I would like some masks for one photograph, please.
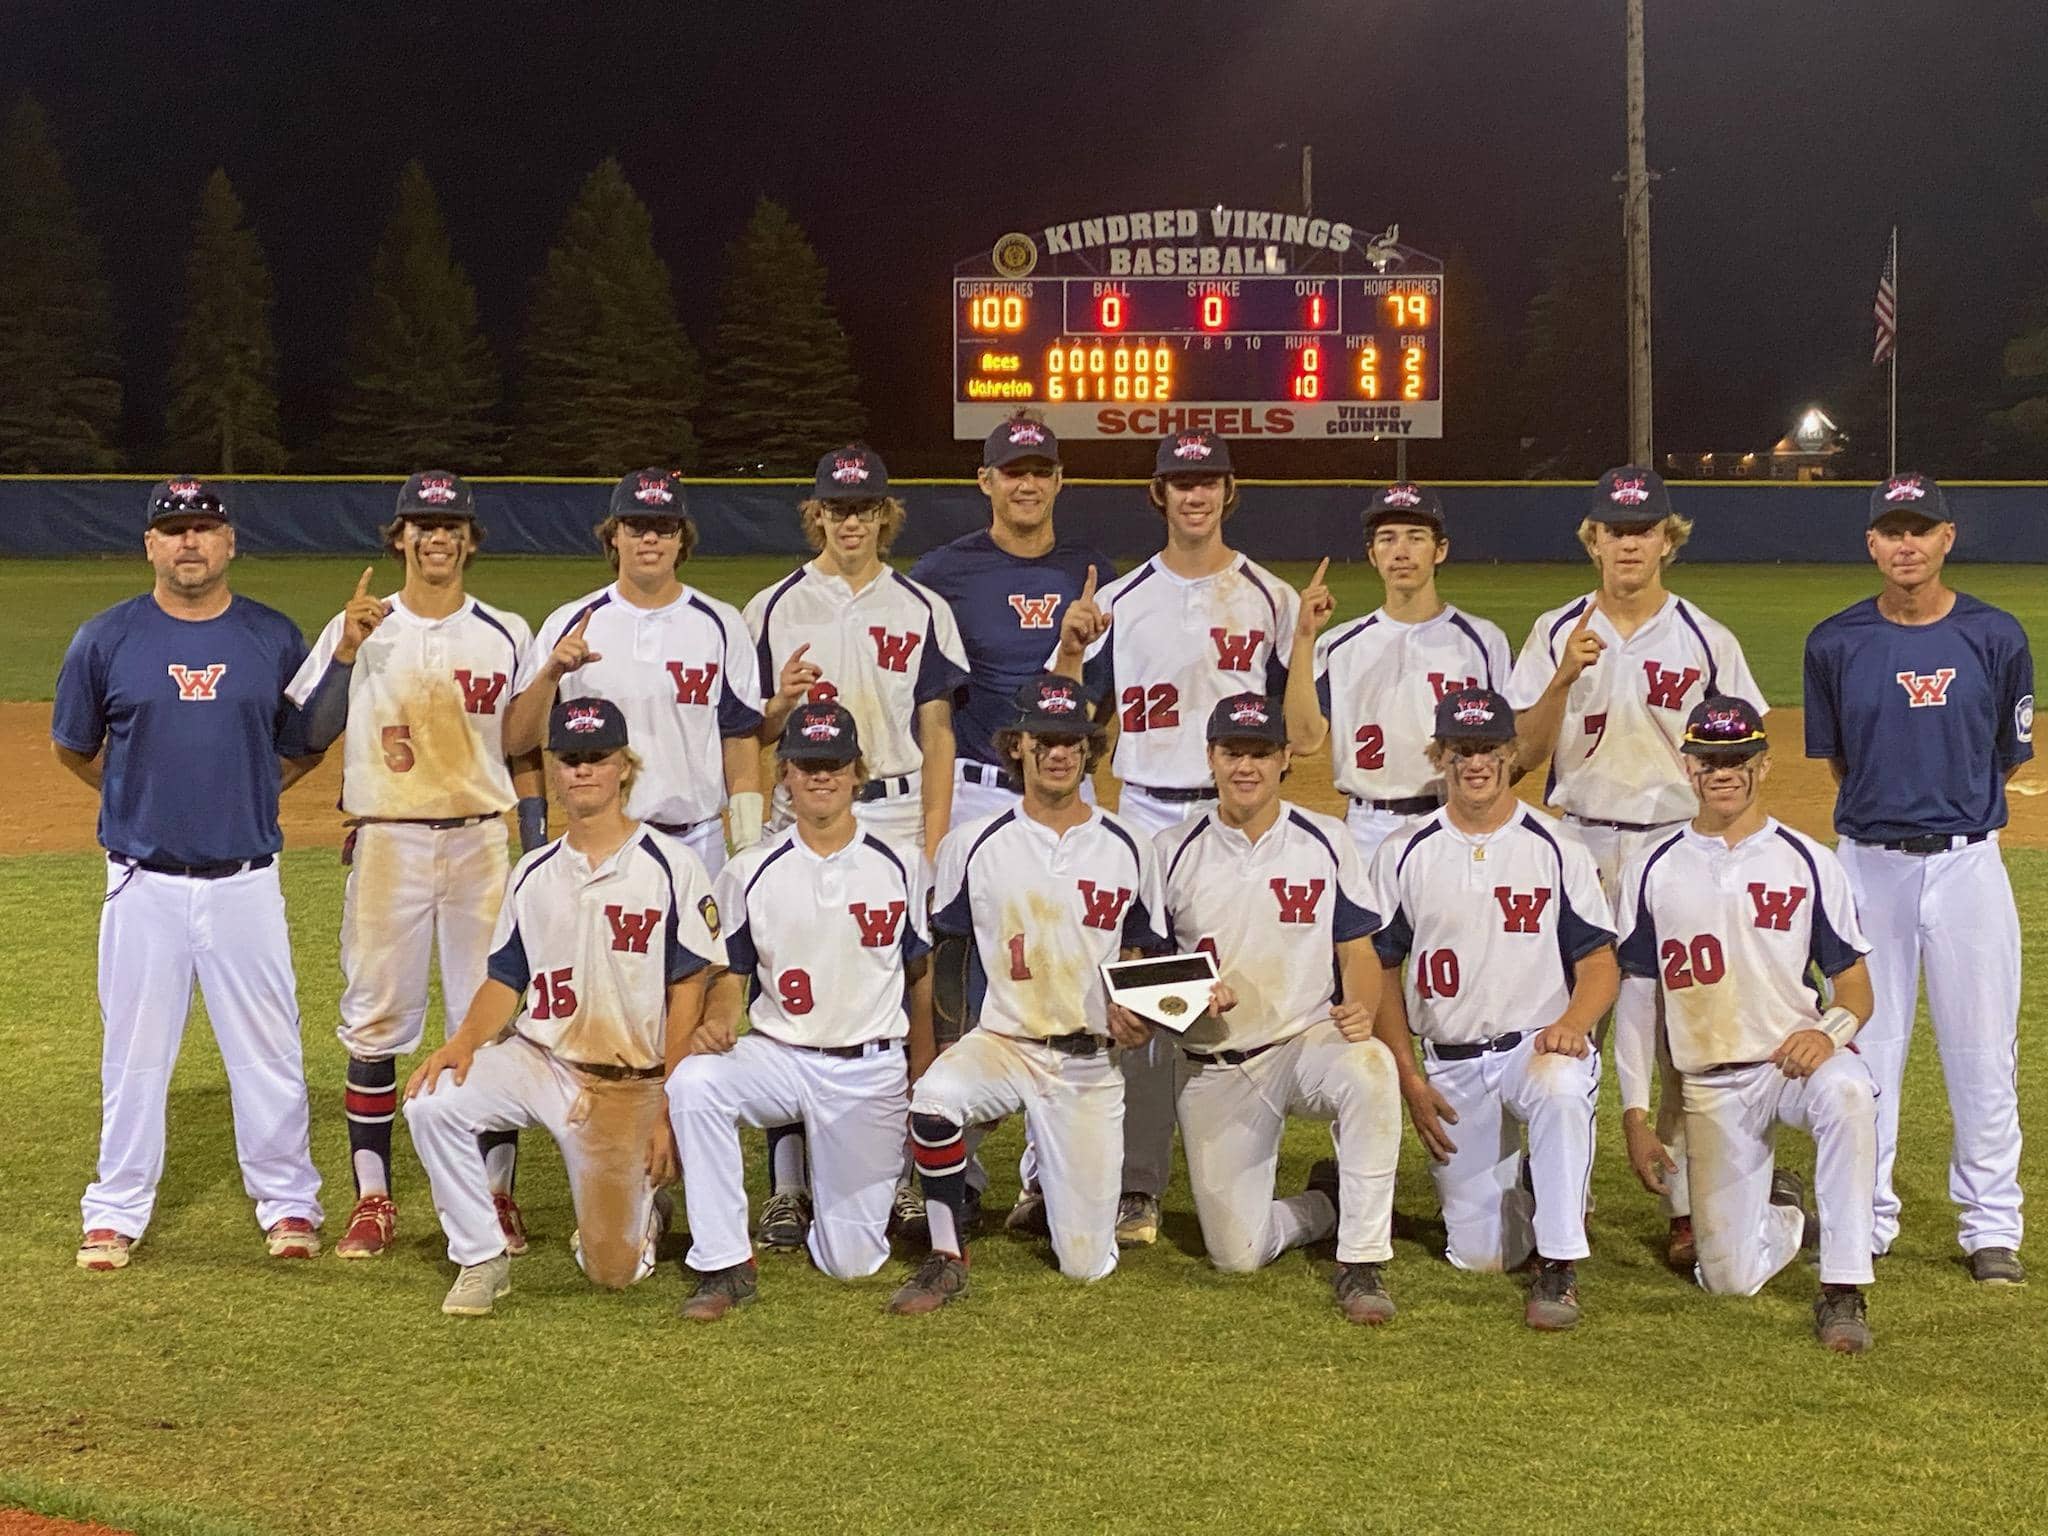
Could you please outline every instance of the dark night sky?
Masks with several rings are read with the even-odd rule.
[[[1196,0],[1079,4],[531,3],[527,0],[324,3],[13,0],[0,11],[0,89],[38,92],[110,261],[129,363],[132,438],[150,440],[196,194],[215,163],[233,177],[276,271],[289,428],[302,440],[321,417],[347,310],[408,156],[425,160],[503,356],[510,356],[527,290],[578,182],[611,151],[649,204],[692,334],[707,334],[720,254],[759,191],[785,200],[816,241],[854,344],[878,443],[942,451],[947,434],[948,274],[1002,231],[1133,207],[1289,204],[1295,160],[1276,140],[1315,144],[1317,208],[1443,255],[1462,245],[1477,260],[1502,323],[1519,326],[1540,249],[1585,210],[1614,208],[1610,176],[1622,164],[1622,0]],[[2032,1],[1649,0],[1651,162],[1663,170],[1654,219],[1660,446],[1748,446],[1868,358],[1870,299],[1892,219],[1902,222],[1902,357],[1911,365],[1922,285],[1982,284],[1977,350],[1989,358],[2048,269],[2027,200],[2048,192],[2048,34]]]

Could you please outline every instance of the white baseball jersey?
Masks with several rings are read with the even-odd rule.
[[[822,857],[792,827],[741,852],[721,872],[715,885],[730,970],[759,983],[748,1013],[754,1028],[782,1043],[810,1047],[840,1047],[908,1035],[904,1004],[905,967],[930,951],[926,886],[921,865],[912,869],[878,837],[858,831],[848,846]]]
[[[1833,978],[1867,952],[1845,871],[1831,849],[1773,819],[1734,847],[1687,826],[1661,839],[1625,869],[1616,905],[1619,961],[1624,974],[1657,979],[1662,990],[1665,1028],[1673,1063],[1683,1072],[1700,1073],[1718,1066],[1765,1061],[1791,1032],[1815,1026],[1823,1010],[1810,971]]]
[[[1333,776],[1337,789],[1356,800],[1394,800],[1443,795],[1442,779],[1424,755],[1434,731],[1436,704],[1449,693],[1468,686],[1502,690],[1511,670],[1507,640],[1497,625],[1448,606],[1433,618],[1413,624],[1391,620],[1382,608],[1320,636],[1315,649],[1315,682],[1320,708],[1330,723]]]
[[[781,667],[798,647],[808,645],[805,659],[819,667],[822,677],[811,697],[834,699],[853,714],[872,777],[883,778],[919,772],[923,758],[912,725],[919,706],[951,695],[966,682],[968,663],[951,607],[928,589],[887,567],[857,593],[841,578],[810,563],[750,599],[743,614],[756,646],[760,694],[764,700],[777,692]]]
[[[1094,809],[1088,821],[1061,834],[1026,815],[1021,807],[954,827],[938,847],[931,928],[938,933],[971,936],[987,988],[979,1010],[979,1027],[1006,1035],[1039,1039],[1085,1031],[1106,1035],[1106,993],[1098,967],[1119,958],[1122,947],[1162,951],[1158,868],[1150,842],[1133,835],[1113,814]]]
[[[1383,963],[1406,959],[1403,983],[1411,1031],[1424,1039],[1444,1044],[1476,1044],[1507,1032],[1541,1030],[1566,1010],[1577,960],[1614,940],[1613,921],[1591,854],[1567,828],[1523,805],[1501,827],[1480,838],[1461,833],[1440,809],[1411,834],[1387,838],[1374,857],[1373,891],[1385,924],[1374,941]]]
[[[643,824],[609,857],[594,866],[563,837],[525,856],[514,870],[494,935],[488,975],[524,995],[514,1029],[567,1062],[646,1069],[664,1066],[668,986],[708,966],[724,968],[726,957],[710,881],[700,860],[682,842]]]
[[[393,593],[387,618],[364,640],[350,674],[341,805],[349,816],[421,820],[503,813],[517,801],[502,745],[502,722],[508,702],[532,679],[526,668],[533,636],[522,617],[470,598],[451,615],[436,620],[416,615]],[[338,614],[328,623],[286,690],[293,703],[304,706],[327,671],[343,635],[346,616]]]
[[[1156,836],[1155,849],[1161,872],[1168,940],[1176,950],[1205,949],[1215,957],[1221,978],[1237,993],[1237,1006],[1223,1015],[1204,1015],[1182,1038],[1195,1051],[1252,1049],[1287,1041],[1326,1017],[1335,992],[1334,953],[1336,944],[1368,937],[1381,926],[1359,852],[1340,820],[1282,802],[1280,818],[1255,842],[1223,823],[1215,809]]]
[[[1624,640],[1604,613],[1596,609],[1589,628],[1607,647],[1570,688],[1551,761],[1546,800],[1560,810],[1586,817],[1647,825],[1687,820],[1697,806],[1678,753],[1687,714],[1701,699],[1716,693],[1744,698],[1763,713],[1767,707],[1732,632],[1674,594],[1655,615]],[[1549,685],[1570,634],[1595,594],[1587,594],[1538,618],[1520,653],[1505,692],[1517,712],[1533,705]]]
[[[1214,575],[1190,580],[1172,574],[1158,556],[1098,591],[1097,601],[1113,624],[1085,653],[1084,680],[1095,699],[1113,694],[1121,727],[1111,765],[1124,783],[1157,788],[1210,788],[1213,784],[1207,763],[1205,729],[1210,710],[1223,698],[1242,692],[1285,693],[1287,655],[1296,622],[1299,598],[1292,588],[1240,553],[1229,566]]]
[[[526,677],[536,678],[558,640],[587,610],[591,616],[584,638],[600,659],[561,679],[557,698],[604,697],[619,706],[627,722],[630,741],[643,766],[627,803],[629,816],[674,826],[716,818],[726,801],[722,738],[753,733],[761,723],[758,669],[744,622],[736,608],[686,586],[673,602],[658,610],[637,609],[610,586],[557,608],[543,623],[532,644]]]

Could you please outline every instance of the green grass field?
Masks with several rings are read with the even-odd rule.
[[[418,1168],[400,1135],[400,1247],[373,1265],[268,1261],[235,1170],[221,1063],[197,1008],[171,1095],[169,1161],[155,1222],[127,1272],[88,1277],[71,1262],[97,1135],[94,955],[101,866],[90,854],[0,858],[0,1264],[9,1315],[0,1336],[0,1503],[109,1520],[138,1531],[597,1533],[688,1530],[1758,1531],[2034,1530],[2048,1492],[2041,1426],[2048,1369],[2048,1289],[1979,1293],[1960,1267],[1944,1185],[1948,1119],[1931,1042],[1923,1031],[1906,1087],[1905,1230],[1872,1295],[1878,1350],[1860,1361],[1826,1356],[1809,1339],[1813,1272],[1797,1265],[1752,1301],[1707,1298],[1660,1267],[1662,1215],[1626,1174],[1611,1086],[1603,1119],[1582,1328],[1553,1338],[1526,1332],[1512,1281],[1456,1274],[1437,1257],[1434,1200],[1412,1134],[1403,1152],[1392,1285],[1402,1315],[1383,1331],[1347,1330],[1328,1303],[1327,1254],[1289,1256],[1256,1277],[1219,1277],[1205,1266],[1184,1183],[1169,1195],[1166,1236],[1096,1288],[1062,1282],[1041,1246],[983,1236],[969,1301],[921,1322],[881,1315],[905,1262],[864,1283],[835,1285],[795,1261],[763,1261],[760,1304],[711,1329],[673,1317],[685,1289],[673,1263],[624,1297],[592,1293],[567,1255],[571,1207],[553,1148],[529,1136],[520,1189],[536,1239],[496,1317],[471,1324],[437,1312],[449,1276]],[[1814,619],[1870,590],[1866,567],[1680,567],[1672,583],[1737,629],[1768,696],[1796,703],[1801,637]],[[327,849],[284,858],[314,1099],[314,1139],[333,1217],[349,1196],[335,1019],[341,873]],[[0,563],[0,609],[12,617],[0,699],[47,699],[64,642],[82,617],[144,585],[140,561]],[[1535,612],[1586,586],[1584,567],[1450,567],[1445,591],[1521,638]],[[360,561],[242,561],[238,587],[288,611],[310,632],[347,598]],[[478,566],[482,594],[533,617],[598,582],[593,563],[504,559]],[[2048,1004],[2030,987],[2022,1022],[2028,1187],[2048,1191],[2039,1135]],[[2028,567],[1958,567],[1957,583],[2021,614],[2038,641],[2048,637],[2048,583]],[[2029,943],[2048,937],[2048,852],[2008,852]],[[737,602],[787,567],[772,560],[693,565],[707,590]],[[1281,1182],[1297,1188],[1325,1133],[1303,1125],[1289,1135]],[[991,1140],[997,1214],[1015,1192],[1016,1129]],[[1369,571],[1338,567],[1340,615],[1368,606]],[[1804,1140],[1787,1138],[1788,1161],[1811,1167]]]

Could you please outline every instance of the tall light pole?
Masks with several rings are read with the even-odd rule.
[[[1626,43],[1626,115],[1627,177],[1624,204],[1629,401],[1629,449],[1632,463],[1654,468],[1651,351],[1651,287],[1649,253],[1650,174],[1648,170],[1644,116],[1644,27],[1643,0],[1627,0]]]

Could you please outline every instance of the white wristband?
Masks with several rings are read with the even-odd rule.
[[[1814,1027],[1825,1033],[1838,1048],[1848,1044],[1861,1027],[1862,1021],[1845,1007],[1834,1006],[1825,1011]]]
[[[730,796],[727,807],[727,816],[730,846],[735,854],[759,841],[763,831],[764,809],[763,795],[756,791],[743,791]]]

